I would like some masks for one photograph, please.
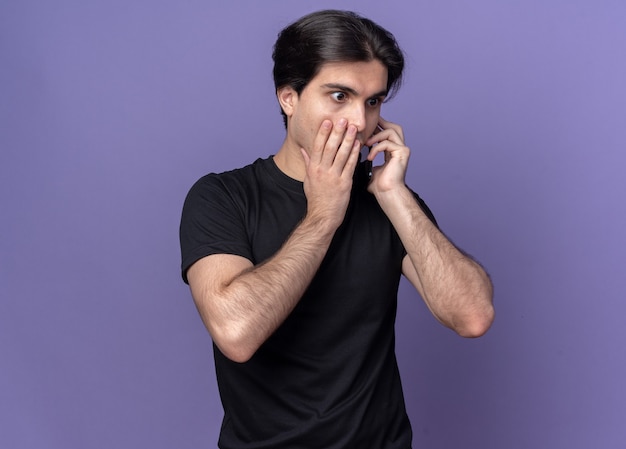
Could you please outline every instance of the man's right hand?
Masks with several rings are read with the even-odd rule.
[[[304,181],[304,190],[307,200],[307,218],[321,221],[336,229],[343,222],[349,201],[354,171],[358,162],[361,145],[357,138],[357,130],[356,126],[348,124],[346,119],[340,119],[335,125],[328,119],[323,121],[313,143],[313,147],[308,150],[301,149],[305,163],[306,173]]]

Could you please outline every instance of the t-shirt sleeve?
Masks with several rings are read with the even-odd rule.
[[[245,227],[245,219],[241,203],[230,189],[226,187],[216,175],[207,175],[195,183],[188,193],[184,203],[179,232],[181,252],[181,271],[184,282],[188,283],[187,274],[188,268],[200,259],[206,256],[216,254],[233,254],[252,259],[251,252]]]

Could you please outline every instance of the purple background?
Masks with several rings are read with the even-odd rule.
[[[625,264],[626,66],[626,3],[620,0],[402,1],[237,2],[112,0],[95,2],[3,0],[0,9],[0,448],[214,448],[221,418],[209,340],[179,275],[178,222],[184,195],[198,176],[239,166],[276,151],[284,135],[271,81],[271,47],[279,29],[309,11],[326,7],[359,10],[393,31],[408,55],[407,81],[397,97],[384,108],[386,118],[403,124],[413,154],[408,181],[426,200],[451,238],[485,264],[496,286],[497,320],[490,332],[480,340],[464,340],[438,325],[403,282],[398,322],[398,352],[416,448],[626,448]]]

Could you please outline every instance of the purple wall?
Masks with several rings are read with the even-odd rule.
[[[494,279],[498,317],[492,330],[482,340],[463,340],[438,325],[404,283],[401,290],[397,346],[417,448],[623,448],[626,441],[625,264],[626,194],[626,3],[619,1],[395,1],[245,2],[108,0],[102,2],[10,0],[0,3],[0,447],[16,449],[194,448],[215,446],[221,413],[213,372],[210,342],[179,275],[178,221],[184,195],[194,180],[206,172],[229,169],[274,152],[283,140],[282,124],[272,91],[270,51],[278,29],[314,8],[333,7],[358,10],[393,30],[408,55],[407,81],[397,98],[385,106],[387,118],[402,123],[414,154],[408,182],[426,198],[448,235],[485,264]]]

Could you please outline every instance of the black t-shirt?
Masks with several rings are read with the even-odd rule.
[[[394,326],[402,259],[406,254],[400,239],[373,196],[366,191],[366,179],[355,174],[355,181],[345,220],[336,233],[325,258],[305,294],[285,321],[248,362],[241,364],[228,359],[214,345],[214,353],[218,385],[225,414],[218,445],[223,449],[300,448],[409,448],[411,444],[411,428],[406,413],[394,349]],[[180,231],[183,277],[186,282],[186,271],[196,260],[211,254],[233,254],[246,257],[255,265],[273,256],[305,214],[306,204],[302,183],[288,177],[280,171],[271,157],[234,171],[204,176],[190,190],[184,205]],[[416,196],[423,210],[435,221],[426,205]]]

